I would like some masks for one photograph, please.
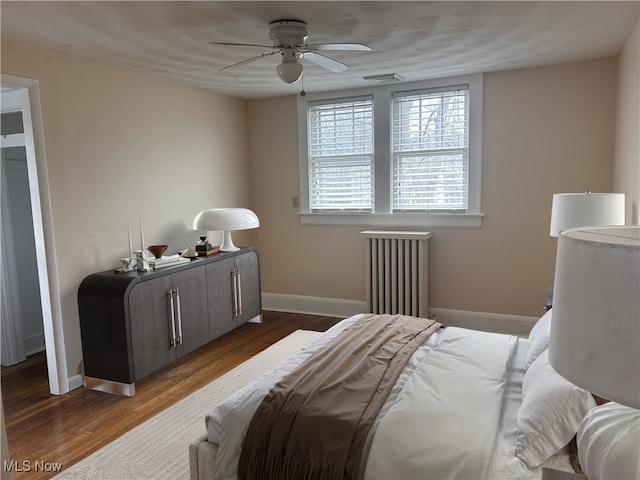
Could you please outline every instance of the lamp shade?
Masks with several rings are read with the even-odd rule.
[[[620,193],[587,193],[562,193],[553,195],[550,231],[550,236],[557,237],[562,230],[576,227],[625,225],[625,195]]]
[[[260,224],[258,217],[253,211],[243,208],[215,208],[202,211],[198,213],[193,222],[193,230],[218,231],[223,231],[223,241],[220,250],[225,251],[235,251],[240,249],[233,244],[230,231],[257,228]]]
[[[296,61],[294,62],[284,62],[280,64],[276,67],[279,78],[286,83],[294,83],[298,81],[302,74],[303,68],[302,64]]]
[[[640,408],[640,226],[600,227],[573,229],[562,232],[559,236],[556,265],[553,313],[550,338],[549,359],[554,369],[569,381],[594,394],[633,408]]]

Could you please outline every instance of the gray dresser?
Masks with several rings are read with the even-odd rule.
[[[222,252],[210,257],[200,257],[187,264],[166,267],[149,272],[116,273],[112,270],[93,274],[85,278],[79,287],[78,300],[86,387],[131,396],[135,394],[135,382],[247,321],[260,318],[261,312],[259,258],[255,248],[243,248],[236,252]]]

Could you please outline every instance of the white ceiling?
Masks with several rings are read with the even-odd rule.
[[[638,19],[640,2],[589,1],[577,2],[499,2],[351,1],[323,2],[295,1],[276,2],[214,1],[33,2],[1,0],[1,39],[73,54],[241,98],[258,98],[297,93],[301,84],[287,85],[279,80],[275,71],[279,54],[219,73],[220,68],[267,51],[256,47],[227,47],[211,45],[209,41],[269,44],[268,23],[279,18],[302,19],[308,23],[309,43],[358,42],[371,45],[373,52],[325,52],[352,67],[347,72],[333,73],[304,60],[304,88],[309,92],[364,86],[368,84],[362,76],[396,72],[409,81],[471,73],[496,71],[612,56],[618,53]]]

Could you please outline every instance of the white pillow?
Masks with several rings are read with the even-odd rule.
[[[529,335],[529,346],[525,362],[525,369],[528,369],[533,362],[537,359],[539,355],[549,347],[550,330],[552,314],[552,309],[550,309],[541,317],[539,319],[533,327]]]
[[[640,410],[627,407],[616,403],[610,402],[590,410],[581,425],[577,437],[578,453],[581,467],[589,479],[614,479],[623,480],[640,478]]]
[[[523,400],[518,413],[517,420],[518,429],[516,451],[517,456],[531,469],[538,467],[568,444],[577,432],[581,422],[588,411],[596,405],[591,394],[567,381],[552,368],[548,361],[548,350],[544,350],[532,364],[525,374],[523,382]]]

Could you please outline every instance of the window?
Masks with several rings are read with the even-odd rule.
[[[373,204],[373,106],[371,97],[366,99],[326,104],[310,105],[308,110],[309,126],[308,136],[309,204],[312,211],[336,210],[371,211]]]
[[[479,227],[482,215],[480,210],[481,134],[482,76],[478,76],[405,84],[379,86],[364,90],[326,94],[310,94],[298,100],[301,191],[301,221],[306,224],[320,224],[413,227]]]
[[[392,108],[393,114],[392,144],[393,174],[393,211],[457,211],[466,212],[468,205],[467,170],[468,148],[468,88],[462,88],[454,90],[394,95]]]

